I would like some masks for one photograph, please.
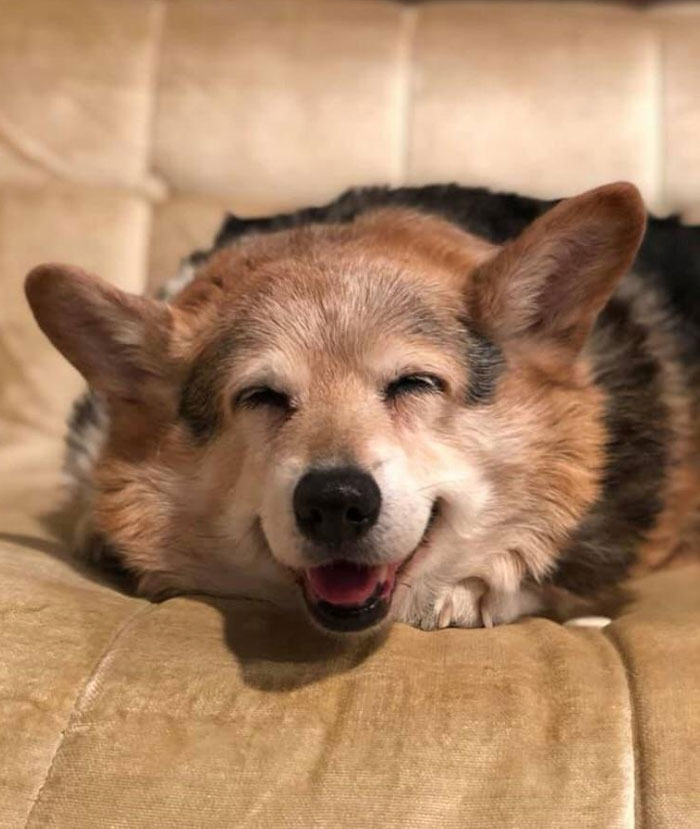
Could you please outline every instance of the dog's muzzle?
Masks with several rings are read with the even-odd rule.
[[[310,470],[297,483],[293,496],[293,509],[298,529],[325,558],[340,556],[329,563],[303,570],[303,592],[312,615],[322,626],[335,631],[358,631],[377,624],[388,612],[396,567],[369,565],[352,560],[355,546],[377,522],[381,509],[381,493],[374,477],[354,466]]]
[[[381,493],[373,477],[365,471],[352,467],[311,470],[299,480],[293,495],[293,507],[298,530],[310,541],[324,563],[303,569],[299,575],[304,599],[312,617],[323,627],[334,632],[357,632],[376,626],[388,615],[399,569],[411,558],[415,550],[401,560],[388,563],[367,563],[367,550],[358,544],[378,520],[382,505]],[[428,531],[437,513],[437,504],[434,504],[418,549],[424,543]]]

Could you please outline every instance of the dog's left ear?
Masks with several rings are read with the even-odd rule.
[[[158,397],[165,382],[172,315],[167,305],[121,291],[103,280],[78,268],[59,264],[46,264],[33,269],[26,278],[25,287],[27,298],[39,326],[54,345],[78,370],[92,388],[104,394],[114,402],[150,404]]]
[[[616,183],[594,189],[580,196],[564,200],[535,221],[517,238],[504,246],[495,257],[481,265],[474,274],[468,289],[469,316],[495,341],[507,345],[525,338],[552,343],[573,355],[581,349],[590,330],[617,283],[632,264],[644,233],[646,218],[645,206],[636,187],[628,183]]]

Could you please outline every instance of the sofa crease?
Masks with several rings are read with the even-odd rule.
[[[139,620],[156,609],[157,605],[145,604],[132,613],[116,628],[96,662],[94,667],[81,687],[66,718],[66,723],[60,734],[45,776],[38,789],[30,808],[25,822],[24,829],[30,827],[35,811],[52,776],[54,768],[67,734],[72,730],[78,717],[82,712],[84,705],[89,699],[103,668],[109,660],[117,643],[127,631]]]
[[[634,672],[624,646],[620,639],[614,626],[610,625],[603,629],[603,634],[616,651],[624,672],[628,696],[629,710],[629,721],[632,763],[632,779],[633,791],[632,795],[633,819],[630,829],[644,829],[646,823],[643,819],[644,807],[642,796],[641,765],[641,759],[642,751],[637,712]]]

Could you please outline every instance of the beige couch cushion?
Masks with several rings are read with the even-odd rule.
[[[637,181],[654,208],[692,210],[697,206],[700,13],[697,4],[660,4],[644,11],[605,5],[442,2],[409,5],[371,0],[25,0],[0,7],[0,617],[0,827],[338,827],[613,828],[694,829],[700,825],[700,705],[700,567],[654,576],[640,585],[640,600],[606,631],[567,629],[536,619],[498,630],[425,633],[398,626],[378,651],[363,642],[337,649],[263,603],[177,599],[156,606],[130,597],[70,563],[51,514],[59,501],[62,421],[81,380],[42,339],[25,307],[20,284],[28,267],[53,258],[75,262],[135,291],[164,279],[193,247],[208,244],[225,208],[260,214],[332,197],[346,185],[454,180],[547,196],[567,193],[623,176]]]
[[[3,611],[0,690],[0,826],[93,828],[98,826],[169,827],[349,826],[510,828],[571,826],[580,829],[639,825],[664,829],[700,826],[699,777],[700,567],[660,575],[641,583],[639,602],[604,631],[565,628],[541,619],[493,630],[424,632],[398,625],[379,650],[364,641],[337,647],[264,603],[181,598],[156,605],[125,597],[72,568],[38,526],[0,537]]]

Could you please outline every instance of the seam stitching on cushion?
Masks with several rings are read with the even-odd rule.
[[[153,178],[148,178],[130,184],[111,180],[101,181],[84,174],[81,169],[66,162],[43,145],[39,139],[35,139],[5,116],[0,113],[0,141],[19,158],[45,174],[52,183],[111,190],[118,193],[134,194],[150,200],[163,198],[161,183]],[[40,190],[41,182],[33,186]]]
[[[402,185],[406,184],[410,155],[410,120],[413,109],[414,79],[415,44],[419,11],[418,7],[404,7],[402,11],[402,42],[400,48],[399,74],[400,84],[398,92],[399,98],[397,115],[398,119],[397,154],[396,171],[398,178],[394,185]]]
[[[35,810],[40,801],[46,786],[51,778],[56,761],[63,745],[67,734],[72,728],[102,669],[112,653],[115,645],[132,624],[148,613],[156,609],[157,605],[148,604],[144,607],[140,607],[119,625],[113,634],[102,652],[89,676],[77,695],[66,720],[66,725],[62,730],[45,776],[38,790],[26,819],[24,829],[28,829]]]
[[[154,164],[155,140],[163,46],[165,31],[167,8],[164,0],[159,0],[154,6],[154,22],[148,81],[149,109],[145,131],[145,145],[144,176],[157,187],[158,193],[157,201],[162,202],[168,199],[171,194],[170,184],[156,171]],[[151,199],[147,206],[148,213],[146,230],[142,238],[142,247],[140,253],[141,275],[141,293],[150,293],[152,289],[151,282],[152,278],[151,269],[153,248],[154,206],[155,199]]]
[[[651,28],[652,38],[652,50],[651,57],[652,61],[651,116],[650,133],[652,145],[651,150],[651,197],[658,210],[660,205],[663,211],[667,211],[668,197],[666,182],[665,147],[666,142],[664,110],[664,87],[665,83],[664,72],[664,52],[663,33],[658,25]]]
[[[630,716],[630,731],[632,751],[634,797],[633,801],[634,811],[634,829],[642,829],[646,822],[644,818],[644,806],[642,797],[641,774],[641,759],[642,753],[636,702],[637,696],[636,691],[635,675],[624,648],[612,626],[604,628],[604,634],[617,653],[625,675],[628,693]]]
[[[157,182],[160,190],[160,201],[167,199],[170,189],[170,185],[154,167],[154,157],[155,139],[161,71],[166,22],[168,12],[166,0],[158,0],[155,9],[156,18],[154,29],[150,70],[149,87],[150,112],[148,117],[147,132],[147,142],[146,174],[148,178]]]

